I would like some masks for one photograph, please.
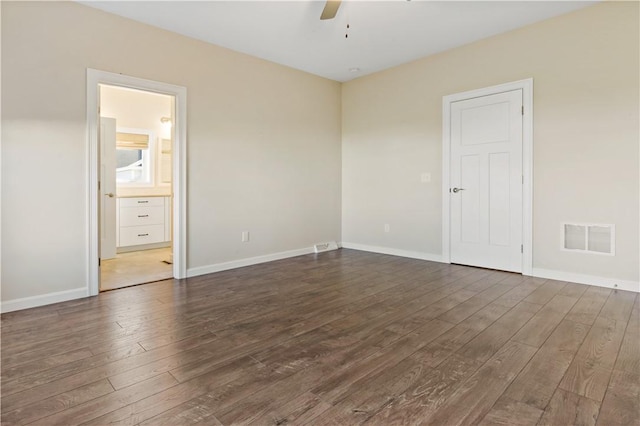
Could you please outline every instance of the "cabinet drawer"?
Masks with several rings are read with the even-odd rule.
[[[137,198],[120,198],[120,207],[127,207],[150,206],[164,206],[164,197],[141,197]]]
[[[164,224],[164,206],[143,206],[139,207],[122,207],[120,210],[120,226],[125,227],[130,226],[153,225],[160,225]]]
[[[140,226],[120,227],[120,247],[136,245],[158,243],[164,241],[164,225],[148,225],[146,226]]]

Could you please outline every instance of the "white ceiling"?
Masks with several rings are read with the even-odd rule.
[[[325,1],[292,0],[288,1],[236,1],[82,1],[87,5],[188,36],[324,77],[342,82],[417,59],[590,5],[594,1],[411,1],[401,0],[379,1],[343,1],[335,19],[326,21],[319,20]]]

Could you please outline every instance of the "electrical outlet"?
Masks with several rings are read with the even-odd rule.
[[[390,226],[389,224],[385,224],[384,227],[384,231],[385,233],[389,233],[390,231]]]
[[[429,173],[422,173],[420,176],[421,182],[423,183],[427,183],[431,182],[431,174]]]
[[[249,242],[249,231],[243,231],[241,235],[241,241],[244,242]]]

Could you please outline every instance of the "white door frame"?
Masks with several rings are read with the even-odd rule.
[[[514,90],[522,90],[524,111],[523,116],[523,136],[522,140],[523,146],[523,204],[522,208],[523,220],[523,241],[522,274],[532,276],[532,252],[533,230],[532,215],[533,193],[533,78],[527,79],[460,93],[449,95],[443,97],[443,134],[442,157],[442,259],[443,263],[451,263],[450,248],[450,166],[451,130],[450,115],[451,103],[458,101],[481,97]]]
[[[129,88],[175,96],[175,110],[173,164],[173,212],[173,277],[178,278],[186,278],[186,270],[186,139],[187,91],[185,87],[87,68],[87,138],[88,142],[87,169],[88,194],[87,203],[87,220],[88,228],[86,269],[88,294],[91,296],[99,294],[99,231],[98,196],[99,166],[98,162],[99,84],[104,84]]]

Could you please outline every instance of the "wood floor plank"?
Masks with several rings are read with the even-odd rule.
[[[579,299],[579,296],[574,296],[562,294],[556,294],[549,302],[544,305],[544,308],[552,312],[556,312],[565,315],[568,313]],[[565,286],[563,289],[567,288]]]
[[[544,411],[522,402],[503,397],[499,399],[479,424],[481,426],[527,426],[537,424]]]
[[[294,326],[274,328],[272,322],[263,322],[264,318],[255,324],[260,327],[255,337],[246,344],[242,345],[231,341],[228,344],[223,341],[218,350],[211,358],[204,361],[185,365],[172,371],[173,375],[183,382],[191,378],[203,373],[230,358],[253,352],[258,351],[266,347],[274,346],[294,337],[288,333],[288,329]],[[231,337],[239,331],[231,329],[231,336],[224,337]],[[284,320],[286,324],[291,320],[285,315]],[[321,322],[314,325],[317,326],[323,325]],[[247,340],[246,333],[242,339]],[[246,327],[243,327],[242,331],[247,331]],[[230,346],[234,349],[230,350],[226,346]],[[302,330],[297,329],[298,332]]]
[[[463,321],[486,306],[498,297],[510,290],[512,287],[500,286],[499,284],[472,297],[450,309],[438,317],[440,319],[455,324],[457,324]]]
[[[451,355],[471,340],[505,314],[510,308],[497,304],[490,304],[470,317],[466,320],[444,333],[426,346],[419,350],[423,358],[423,363],[427,363],[430,367],[436,367]]]
[[[529,321],[518,332],[512,339],[515,341],[535,347],[540,347],[554,330],[564,317],[564,315],[559,313],[547,310],[543,308]]]
[[[43,417],[66,410],[70,408],[104,395],[108,394],[115,391],[108,380],[104,379],[93,383],[79,387],[73,390],[59,394],[7,413],[2,413],[2,424],[26,424],[31,423]]]
[[[200,402],[207,399],[201,397],[193,399],[170,410],[165,411],[161,416],[167,415],[167,417],[152,417],[152,419],[139,423],[142,425],[165,426],[183,425],[202,424],[214,426],[224,426],[214,415],[210,406]]]
[[[580,322],[591,326],[595,321],[602,308],[611,294],[611,290],[609,289],[597,287],[589,287],[567,315],[566,319],[573,321]]]
[[[425,367],[419,360],[409,357],[386,369],[365,377],[350,385],[346,393],[346,397],[342,399],[324,412],[322,422],[327,423],[358,424],[372,417],[386,405],[396,399],[399,395],[418,381],[424,374]],[[430,369],[427,374],[431,373]]]
[[[556,295],[544,306],[537,312],[535,316],[524,325],[513,338],[512,340],[532,346],[539,347],[545,342],[577,300],[577,297],[572,297],[560,295]]]
[[[595,366],[584,359],[576,359],[570,366],[559,386],[559,388],[579,395],[587,397],[597,402],[601,402],[605,394],[611,375],[611,370]]]
[[[313,367],[301,370],[294,374],[252,393],[251,397],[242,399],[232,404],[226,404],[217,411],[216,417],[224,424],[247,424],[259,421],[273,411],[284,405],[289,401],[306,392],[325,375],[331,368],[324,365],[319,365]]]
[[[73,350],[69,352],[57,355],[53,355],[41,360],[21,364],[16,366],[3,369],[2,374],[2,381],[4,384],[8,380],[15,380],[22,377],[34,374],[52,368],[60,366],[76,361],[88,358],[94,356],[90,349],[86,348],[80,348],[82,349]]]
[[[626,322],[628,319],[633,307],[635,300],[637,294],[629,291],[613,290],[600,312],[598,316],[618,321]]]
[[[291,375],[293,373],[266,367],[261,363],[248,356],[228,362],[209,372],[182,384],[176,389],[170,389],[109,414],[105,417],[96,419],[96,425],[104,424],[112,421],[124,424],[161,425],[171,425],[183,423],[197,423],[204,419],[205,425],[212,416],[218,420],[214,414],[223,408],[250,396],[257,390],[267,386],[277,380]]]
[[[560,295],[574,297],[578,299],[584,294],[589,287],[588,285],[573,283],[567,283],[560,292],[557,293]]]
[[[493,302],[460,323],[459,326],[478,331],[482,331],[488,327],[513,308],[495,302]]]
[[[599,413],[597,424],[604,425],[631,425],[640,423],[640,374],[623,371],[614,371]]]
[[[61,343],[54,346],[45,345],[39,349],[26,352],[20,352],[18,351],[11,354],[5,353],[3,348],[1,360],[3,365],[9,368],[13,368],[28,363],[35,363],[52,356],[56,356],[75,351],[87,349],[91,350],[91,348],[87,348],[85,344],[80,344],[76,341],[65,343]]]
[[[139,286],[1,316],[2,346],[0,363],[2,424],[172,425],[275,424],[447,424],[592,424],[598,415],[600,425],[631,423],[637,417],[640,356],[640,299],[637,294],[484,269],[344,249],[302,256],[212,274]]]
[[[3,381],[2,386],[2,391],[3,397],[42,385],[74,375],[80,372],[90,370],[98,367],[107,364],[131,357],[146,352],[139,344],[134,344],[122,348],[67,363],[66,364],[44,370],[12,380]]]
[[[347,370],[338,372],[324,379],[322,384],[311,389],[312,393],[316,394],[324,400],[333,404],[343,398],[351,385],[364,377],[393,365],[412,354],[449,329],[454,325],[438,320],[433,320],[424,326],[383,349]]]
[[[542,426],[573,425],[583,425],[588,426],[595,425],[599,410],[599,404],[591,399],[561,389],[557,389],[539,423],[538,424]]]
[[[60,393],[72,390],[80,386],[108,377],[113,374],[129,370],[172,355],[179,352],[183,352],[186,348],[183,346],[173,346],[154,351],[141,353],[109,363],[99,365],[93,368],[75,373],[53,381],[2,397],[2,408],[10,411],[40,400],[56,395]],[[204,343],[200,341],[196,344]]]
[[[456,307],[472,298],[479,293],[464,288],[439,300],[435,300],[430,297],[426,298],[429,300],[427,308],[423,309],[418,312],[418,317],[435,318],[444,313]]]
[[[45,345],[51,344],[58,341],[80,341],[82,344],[82,339],[94,336],[98,333],[119,333],[123,332],[122,328],[114,321],[104,321],[100,322],[96,320],[74,324],[67,321],[63,320],[54,326],[37,327],[33,330],[22,330],[9,333],[3,332],[3,337],[10,343],[3,347],[4,353],[10,355],[17,352],[22,353],[38,349]]]
[[[289,380],[297,386],[305,382],[287,378],[308,370],[314,375],[307,377],[309,388],[320,377],[326,376],[328,371],[336,369],[336,364],[345,369],[361,358],[357,355],[372,349],[371,345],[367,344],[356,348],[347,347],[340,351],[324,351],[324,356],[330,358],[325,365],[319,365],[321,360],[314,356],[314,364],[284,361],[285,366],[279,363],[272,366],[265,366],[262,362],[251,360],[251,364],[259,367],[255,372],[245,366],[219,365],[215,370],[201,374],[182,383],[178,389],[171,389],[94,420],[96,425],[117,421],[124,424],[134,424],[140,422],[149,422],[149,424],[170,424],[192,409],[191,399],[198,399],[198,405],[208,405],[211,410],[231,410],[239,404],[251,404],[257,411],[261,406],[260,413],[252,412],[256,417],[265,414],[267,410],[277,409],[278,403],[283,404],[297,395],[297,388],[288,389],[289,386],[281,386],[290,393],[277,392],[280,398],[276,401],[271,400],[268,391],[259,402],[254,399],[243,401],[250,396],[254,396],[259,389],[266,388],[275,382]],[[222,419],[217,413],[216,418]]]
[[[112,392],[108,394],[52,415],[43,418],[30,424],[37,425],[47,426],[55,424],[73,425],[87,422],[99,416],[104,413],[107,413],[156,393],[160,392],[177,384],[176,380],[169,374],[166,373],[161,375],[127,388],[117,391]]]
[[[423,423],[432,416],[435,411],[446,402],[461,384],[476,371],[480,364],[476,361],[455,355],[450,356],[436,368],[432,368],[423,363],[422,355],[419,350],[410,357],[414,361],[422,363],[423,367],[421,374],[408,388],[391,400],[372,416],[366,419],[366,424],[395,425],[418,424]]]
[[[541,286],[534,291],[528,296],[524,300],[525,302],[539,304],[543,305],[547,303],[566,286],[565,282],[556,281],[552,280],[548,280]]]
[[[602,402],[609,380],[622,340],[626,326],[623,322],[601,317],[598,317],[577,353],[559,386],[561,389]]]
[[[297,324],[288,324],[291,320],[290,315],[284,315],[279,321],[285,322],[283,327],[274,327],[273,321],[269,321],[265,316],[253,322],[244,324],[239,328],[231,328],[228,335],[222,333],[223,337],[218,346],[210,358],[192,363],[188,363],[176,369],[172,370],[172,374],[182,382],[201,374],[227,360],[239,356],[281,343],[293,337],[295,333],[302,331]],[[313,329],[322,325],[321,321],[309,328]],[[244,344],[239,341],[238,336],[241,336]],[[256,337],[248,337],[254,333]],[[311,315],[307,312],[306,316]]]
[[[599,317],[592,326],[583,344],[577,353],[576,358],[587,360],[590,364],[609,369],[613,369],[618,352],[626,329],[626,322],[611,320],[603,317]]]
[[[537,282],[529,281],[523,281],[521,284],[509,291],[503,295],[496,299],[495,303],[505,306],[509,307],[513,307],[519,303],[539,288],[542,284]]]
[[[540,306],[525,302],[521,302],[481,333],[460,349],[457,353],[463,356],[483,362],[487,360],[491,357],[524,325],[531,319],[540,308]]]
[[[454,425],[478,423],[485,417],[503,392],[536,352],[536,348],[514,342],[509,342],[484,365],[462,384],[460,388],[439,408],[434,413],[427,423]]]
[[[503,394],[511,400],[521,402],[540,410],[544,410],[571,363],[576,353],[589,331],[589,326],[564,319],[545,343]]]
[[[625,333],[621,347],[619,351],[616,363],[614,368],[618,370],[636,374],[640,374],[640,345],[638,341],[640,334],[640,310],[633,310],[630,317]]]
[[[109,376],[109,381],[116,390],[124,388],[171,370],[188,363],[199,362],[212,356],[213,350],[221,344],[217,339],[211,343],[203,345],[185,353],[178,353],[124,372],[114,374]]]
[[[13,327],[20,327],[24,324],[28,324],[33,321],[40,322],[49,322],[54,321],[59,318],[58,310],[61,304],[54,304],[56,305],[51,305],[28,309],[15,311],[2,314],[1,319],[2,329],[10,329]]]
[[[193,379],[153,394],[145,398],[141,398],[132,403],[114,410],[88,421],[87,425],[97,425],[112,424],[133,425],[147,421],[191,400],[208,394],[213,395],[212,402],[219,402],[226,397],[232,400],[240,399],[255,392],[259,385],[265,385],[277,379],[279,375],[286,376],[288,374],[267,369],[249,358],[245,357],[220,366],[216,369]]]
[[[324,412],[331,406],[310,392],[306,392],[281,406],[262,415],[250,423],[257,426],[264,425],[306,424],[312,424],[317,420],[319,416],[323,416]]]

